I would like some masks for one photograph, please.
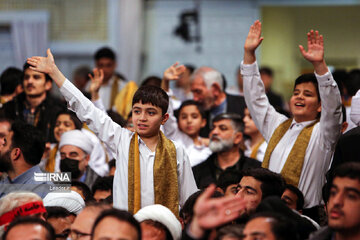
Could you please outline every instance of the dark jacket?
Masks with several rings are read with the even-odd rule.
[[[47,141],[54,142],[54,138],[52,130],[55,124],[56,119],[56,115],[61,111],[66,109],[66,105],[60,101],[48,95],[44,101],[38,106],[37,111],[40,111],[39,120],[35,127],[41,131],[46,138]],[[26,96],[24,92],[16,97],[11,101],[5,104],[1,110],[2,114],[6,117],[14,120],[18,119],[22,121],[26,121],[23,114],[25,107]]]
[[[312,233],[309,237],[309,240],[331,240],[332,238],[333,232],[328,226],[324,226],[326,227],[323,227],[317,231]]]
[[[209,156],[207,160],[197,165],[192,168],[195,180],[199,189],[201,189],[205,188],[212,183],[216,183],[217,181],[216,170],[222,171],[226,171],[224,170],[220,170],[216,163],[217,163],[217,153],[213,153],[213,154]],[[241,156],[237,163],[232,166],[227,168],[228,169],[232,169],[240,171],[243,170],[251,168],[256,168],[261,167],[261,163],[257,160],[251,158],[245,157],[243,153],[241,153]]]

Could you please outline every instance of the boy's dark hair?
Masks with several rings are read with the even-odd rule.
[[[283,192],[284,192],[285,186],[285,181],[280,174],[275,173],[267,169],[263,168],[253,168],[251,169],[247,169],[242,172],[243,176],[243,177],[248,176],[250,176],[261,182],[262,199],[263,199],[268,196],[276,196],[281,197]]]
[[[293,90],[295,90],[296,86],[303,83],[307,83],[309,82],[313,83],[316,90],[317,98],[318,98],[318,102],[321,102],[319,90],[318,85],[318,83],[314,73],[307,73],[309,74],[304,74],[299,76],[295,81],[294,88]]]
[[[142,81],[141,86],[152,86],[161,87],[161,85],[162,79],[157,76],[150,76],[148,77],[147,77]]]
[[[114,177],[112,176],[108,176],[104,177],[98,177],[95,181],[92,187],[92,194],[94,195],[97,190],[101,190],[105,191],[112,190],[113,188],[113,181]]]
[[[113,208],[112,209],[104,210],[96,219],[93,225],[91,233],[92,238],[93,240],[95,230],[97,226],[104,218],[109,217],[115,218],[120,221],[124,221],[128,223],[136,229],[138,236],[138,240],[141,240],[141,230],[140,223],[134,218],[132,214],[126,211]]]
[[[358,179],[356,180],[360,181],[360,162],[347,162],[338,166],[333,172],[331,178],[331,183],[332,185],[332,181],[337,177],[343,178],[345,177],[353,179]]]
[[[225,119],[229,119],[231,120],[236,131],[241,132],[245,131],[244,130],[244,125],[243,118],[241,115],[234,113],[223,113],[218,115],[213,119],[213,123]]]
[[[262,212],[254,214],[250,217],[249,221],[254,219],[257,218],[268,218],[270,219],[271,231],[274,235],[276,240],[296,240],[300,239],[297,226],[293,220],[281,214],[274,212]]]
[[[95,54],[94,56],[94,60],[96,61],[102,58],[107,58],[115,61],[116,60],[116,56],[113,50],[107,47],[103,47],[99,49],[98,49]]]
[[[110,160],[108,163],[109,169],[114,168],[112,167],[116,167],[116,160],[114,159]]]
[[[26,162],[27,163],[33,166],[39,164],[45,149],[45,140],[43,135],[41,131],[37,129],[33,126],[25,123],[17,119],[11,126],[11,130],[13,131],[12,142],[12,148],[20,148]]]
[[[190,73],[191,74],[195,71],[196,67],[194,65],[190,64],[184,64],[184,65],[186,68]]]
[[[194,214],[193,209],[194,206],[196,201],[203,191],[199,190],[201,191],[198,191],[189,196],[187,200],[185,202],[183,206],[180,210],[179,216],[183,219],[185,224],[190,222],[192,219]]]
[[[187,106],[194,105],[198,110],[202,118],[205,119],[206,117],[205,112],[202,106],[197,102],[193,100],[185,100],[181,105],[179,109],[177,111],[179,116],[180,114],[182,109]]]
[[[71,186],[73,186],[80,190],[82,193],[85,199],[84,200],[86,204],[90,203],[94,201],[95,201],[93,197],[92,193],[90,189],[85,183],[78,181],[71,181]]]
[[[19,225],[40,225],[46,229],[46,240],[51,240],[55,239],[55,232],[53,228],[50,224],[39,218],[31,217],[26,217],[28,216],[24,217],[21,217],[17,218],[12,222],[10,224],[7,228],[2,238],[4,240],[6,240],[9,232],[13,228]]]
[[[337,69],[332,73],[333,77],[337,84],[341,95],[342,96],[344,95],[344,91],[345,83],[346,82],[348,78],[348,74],[346,70],[342,69]]]
[[[55,120],[57,120],[57,118],[61,115],[68,115],[73,122],[75,126],[75,129],[80,130],[82,129],[83,124],[80,120],[75,113],[69,110],[65,109],[66,110],[63,110],[57,113]]]
[[[17,86],[22,83],[23,76],[23,72],[20,69],[12,67],[8,67],[5,71],[4,70],[0,77],[1,95],[6,95],[13,94],[16,89]]]
[[[302,210],[304,205],[304,197],[302,192],[296,187],[290,184],[286,184],[284,192],[287,189],[294,193],[294,195],[295,193],[297,197],[296,206],[296,210]]]
[[[271,68],[264,66],[265,67],[261,67],[259,70],[260,74],[264,74],[269,76],[272,77],[273,77],[273,70]]]
[[[24,74],[22,78],[22,82],[24,79],[24,77],[26,69],[30,68],[32,66],[26,62],[23,67],[23,74]],[[48,82],[48,81],[52,82],[52,78],[47,74],[41,73],[42,74],[46,75],[45,76],[46,81]]]
[[[169,98],[166,92],[162,89],[158,87],[152,86],[141,86],[135,93],[133,97],[132,106],[137,103],[148,104],[150,104],[157,107],[160,107],[162,111],[162,115],[166,114],[166,113],[168,109],[169,102]]]
[[[227,187],[230,185],[239,183],[242,177],[242,176],[241,172],[233,169],[227,169],[221,173],[217,181],[217,187],[221,188],[224,192],[225,193]]]
[[[46,208],[47,214],[46,219],[53,218],[65,218],[71,215],[72,215],[72,213],[68,211],[68,210],[62,207],[53,206],[49,206],[47,207]]]
[[[342,123],[346,122],[347,118],[346,117],[346,109],[344,105],[342,103]]]
[[[108,112],[107,113],[110,118],[115,122],[122,127],[126,127],[126,123],[127,123],[125,119],[118,113],[114,111],[111,109],[106,111]]]
[[[217,235],[215,239],[216,240],[221,240],[226,237],[233,239],[242,239],[242,235],[244,227],[244,225],[242,224],[230,224],[226,225],[217,230]]]

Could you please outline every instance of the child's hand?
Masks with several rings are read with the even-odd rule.
[[[307,33],[307,37],[308,51],[306,51],[302,45],[299,45],[299,48],[302,54],[305,59],[312,63],[318,62],[322,62],[324,59],[324,44],[323,37],[321,34],[320,36],[318,31],[311,30],[311,31]]]
[[[256,20],[252,26],[251,26],[247,37],[245,42],[244,49],[247,52],[254,52],[261,43],[263,39],[263,37],[261,37],[261,22],[258,20]]]
[[[90,93],[95,93],[99,92],[99,90],[102,84],[104,76],[103,70],[101,69],[94,68],[93,71],[94,76],[91,74],[88,75],[91,80],[90,89]]]
[[[184,73],[186,69],[187,68],[183,65],[178,66],[179,63],[177,62],[164,71],[163,79],[166,80],[170,81],[171,80],[178,80],[183,73]]]

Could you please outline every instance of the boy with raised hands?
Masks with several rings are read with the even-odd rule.
[[[115,123],[101,110],[97,108],[68,80],[64,76],[56,66],[51,51],[47,50],[47,57],[29,57],[28,62],[33,70],[49,74],[54,80],[68,104],[70,110],[75,111],[80,120],[87,123],[89,127],[116,155],[116,168],[113,192],[115,207],[127,210],[135,214],[139,209],[148,205],[159,204],[166,206],[178,217],[179,205],[182,206],[188,197],[197,190],[189,160],[183,148],[165,137],[160,128],[168,119],[167,111],[169,102],[168,95],[162,89],[151,86],[145,86],[138,89],[133,98],[132,105],[132,119],[135,129],[135,133],[121,127]]]
[[[251,27],[244,45],[244,58],[241,66],[241,70],[244,80],[244,93],[247,106],[258,128],[268,143],[262,166],[282,175],[288,183],[296,186],[305,194],[305,208],[313,208],[321,203],[321,189],[325,180],[325,173],[329,166],[335,145],[340,134],[341,122],[341,98],[337,85],[328,69],[324,59],[324,45],[323,36],[316,31],[311,30],[307,35],[308,50],[306,51],[303,46],[299,45],[300,51],[304,58],[314,66],[315,73],[301,75],[296,79],[290,103],[290,110],[294,118],[289,119],[275,110],[270,104],[265,94],[264,86],[261,80],[256,60],[255,51],[264,39],[261,35],[261,23],[257,20]]]

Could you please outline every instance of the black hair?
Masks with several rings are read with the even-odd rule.
[[[6,95],[13,94],[15,91],[17,86],[22,83],[23,76],[23,72],[20,69],[12,67],[10,67],[3,71],[3,72],[0,77],[1,95]]]
[[[75,113],[72,111],[65,109],[66,110],[62,110],[57,113],[55,120],[57,120],[57,118],[61,115],[68,115],[73,122],[75,126],[75,129],[80,130],[82,129],[83,124],[79,118],[77,117],[76,113]],[[55,123],[56,125],[56,122]]]
[[[344,95],[344,91],[345,83],[348,79],[348,74],[346,70],[341,69],[337,69],[332,73],[333,77],[337,84],[341,95],[342,96]]]
[[[356,93],[360,88],[360,69],[354,69],[348,73],[348,78],[344,83],[345,86],[348,94],[350,96],[354,96]]]
[[[160,77],[156,76],[151,76],[147,77],[142,81],[141,86],[152,86],[161,87],[161,85],[162,79]]]
[[[45,149],[45,139],[41,131],[31,125],[25,123],[17,119],[11,126],[11,130],[13,131],[12,142],[12,148],[20,148],[26,162],[31,165],[34,166],[40,163],[43,154]]]
[[[112,209],[104,210],[96,219],[93,225],[91,233],[91,239],[95,238],[94,237],[94,233],[97,226],[102,220],[108,217],[112,217],[115,218],[120,221],[124,221],[128,223],[136,229],[138,236],[138,240],[141,240],[141,230],[140,223],[134,218],[132,214],[126,211],[113,208]]]
[[[132,104],[133,107],[135,103],[150,104],[157,107],[160,107],[162,111],[162,115],[166,114],[166,113],[168,109],[169,102],[169,98],[166,92],[162,89],[158,87],[152,86],[141,86],[135,93],[133,97]]]
[[[346,109],[344,105],[342,103],[342,123],[346,122],[347,118],[346,117]]]
[[[313,83],[314,87],[315,87],[318,100],[318,102],[321,102],[319,90],[318,83],[316,77],[314,73],[307,73],[309,74],[304,74],[299,76],[295,81],[294,88],[293,90],[295,90],[296,86],[303,83],[307,83],[309,82]]]
[[[340,165],[332,172],[331,177],[331,183],[337,177],[343,178],[345,177],[353,179],[358,179],[356,180],[360,181],[360,162],[347,162]]]
[[[294,193],[294,195],[295,193],[297,197],[296,206],[296,210],[302,210],[304,205],[304,198],[303,194],[298,188],[293,185],[289,184],[286,184],[284,192],[287,189]]]
[[[116,159],[113,159],[108,162],[109,169],[113,168],[111,167],[116,167]]]
[[[107,113],[110,118],[115,122],[122,127],[126,127],[126,123],[127,123],[125,119],[118,113],[114,111],[111,109],[106,111],[108,112]]]
[[[236,131],[241,132],[245,131],[244,130],[244,125],[243,118],[241,115],[234,113],[223,113],[218,115],[213,119],[213,123],[225,119],[229,119],[231,120]]]
[[[226,237],[228,237],[232,239],[242,239],[244,225],[242,224],[229,224],[227,225],[226,225],[217,230],[217,235],[215,239],[216,240],[221,240]]]
[[[259,70],[260,74],[264,74],[269,76],[272,77],[273,77],[273,70],[269,67],[263,66],[265,67],[261,67]]]
[[[48,206],[47,208],[46,206],[47,215],[46,219],[53,218],[65,218],[73,214],[66,209],[62,207],[56,206]]]
[[[26,70],[32,66],[26,62],[23,67],[23,77],[22,81],[24,79],[25,73]],[[45,75],[45,78],[47,82],[52,82],[52,78],[47,74],[43,73],[41,73]]]
[[[149,219],[143,221],[140,223],[144,223],[146,224],[165,231],[165,236],[166,234],[165,239],[168,240],[174,240],[168,228],[162,223],[161,222]]]
[[[102,58],[106,58],[110,59],[114,61],[116,60],[116,56],[113,50],[107,47],[103,47],[99,49],[98,49],[95,54],[94,56],[94,60],[96,61]]]
[[[92,195],[92,193],[89,187],[84,183],[79,181],[73,181],[75,180],[71,181],[71,186],[73,186],[79,189],[82,193],[85,199],[84,200],[86,204],[90,203],[94,201],[95,201]]]
[[[105,191],[112,190],[113,186],[113,182],[114,178],[113,176],[108,176],[104,177],[98,177],[95,181],[92,187],[92,194],[94,195],[97,190],[101,190]]]
[[[194,105],[198,110],[202,118],[205,119],[206,117],[205,111],[204,110],[201,104],[200,103],[193,100],[185,100],[181,105],[177,111],[179,116],[180,116],[181,111],[184,107]]]
[[[224,92],[226,90],[227,86],[227,81],[225,75],[221,73],[222,83],[223,81],[223,87],[222,91]]]
[[[281,214],[274,212],[259,212],[251,216],[248,222],[254,219],[259,218],[269,218],[270,220],[269,222],[271,227],[271,231],[274,235],[276,240],[299,240],[300,238],[298,231],[298,229],[294,221],[291,219]]]
[[[27,217],[21,217],[17,218],[12,222],[10,224],[6,230],[2,238],[4,240],[6,240],[8,234],[11,230],[13,228],[20,225],[40,225],[45,228],[46,232],[46,240],[51,240],[55,239],[55,232],[53,228],[50,224],[39,218],[31,217],[25,216]]]
[[[262,199],[263,199],[268,196],[276,196],[281,197],[283,192],[284,192],[285,186],[285,181],[281,175],[264,168],[253,168],[251,169],[247,169],[242,172],[243,176],[243,177],[248,176],[250,176],[261,182]]]
[[[190,64],[184,64],[184,65],[186,68],[190,73],[191,74],[195,71],[196,67],[194,65]]]
[[[217,186],[223,190],[225,194],[225,192],[227,187],[230,185],[239,183],[242,177],[242,175],[240,171],[228,168],[220,174],[218,179],[217,182]]]

